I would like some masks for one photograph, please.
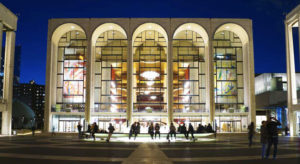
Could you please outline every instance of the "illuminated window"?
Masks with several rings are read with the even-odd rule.
[[[166,56],[167,48],[166,41],[162,34],[154,30],[147,30],[142,32],[135,38],[133,48],[134,53],[133,58],[134,65],[133,66],[133,98],[134,112],[145,112],[149,113],[160,112],[166,112],[167,110],[166,106],[167,102],[167,84],[166,80],[167,70]]]
[[[214,78],[215,96],[215,100],[216,112],[231,112],[229,113],[238,112],[245,112],[244,103],[244,98],[243,75],[243,63],[242,44],[240,39],[237,35],[232,32],[228,31],[221,31],[216,33],[214,37],[213,47],[214,55]]]
[[[70,31],[65,34],[60,38],[58,47],[57,68],[57,87],[56,104],[55,112],[84,112],[85,96],[85,86],[86,64],[86,50],[87,44],[86,37],[84,33],[80,31]]]
[[[174,107],[174,112],[188,113],[201,112],[208,112],[205,109],[205,76],[204,43],[203,38],[197,33],[193,31],[189,30],[185,30],[180,32],[174,37],[173,42],[173,85]]]
[[[126,102],[127,98],[127,41],[126,37],[120,32],[115,30],[112,30],[101,33],[96,41],[95,52],[95,88],[94,92],[95,104],[94,112],[110,112],[114,113],[119,112],[126,112],[127,104]]]

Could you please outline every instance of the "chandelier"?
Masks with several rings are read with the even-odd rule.
[[[159,77],[159,73],[158,73],[154,71],[146,71],[142,73],[141,72],[141,76],[146,79],[150,80],[154,80],[155,78]]]

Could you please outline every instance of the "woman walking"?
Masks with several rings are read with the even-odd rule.
[[[110,122],[108,129],[109,133],[108,132],[108,137],[106,141],[109,142],[112,135],[115,129]]]
[[[248,132],[249,146],[250,148],[252,145],[252,141],[254,133],[254,124],[252,121],[248,127]]]

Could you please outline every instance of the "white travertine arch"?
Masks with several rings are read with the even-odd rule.
[[[62,36],[66,33],[70,31],[71,31],[75,30],[80,31],[84,33],[86,36],[85,30],[84,32],[83,28],[76,24],[72,23],[66,23],[62,25],[61,25],[55,29],[55,31],[53,32],[51,40],[52,40],[52,43],[57,44],[58,44],[59,41]]]
[[[228,23],[221,25],[216,31],[214,34],[214,35],[219,32],[224,31],[230,31],[234,33],[239,36],[240,39],[243,45],[247,44],[248,42],[249,44],[249,38],[248,34],[245,30],[244,28],[237,24],[231,23]]]
[[[185,30],[189,30],[193,31],[197,33],[202,37],[204,42],[207,47],[209,39],[207,32],[203,27],[198,24],[194,23],[186,23],[181,25],[176,29],[176,30],[173,35],[173,39],[175,38],[178,33]]]
[[[142,32],[146,30],[153,30],[158,32],[163,35],[166,41],[167,44],[168,42],[168,37],[167,33],[163,27],[155,23],[145,23],[141,25],[137,28],[136,29],[133,34],[132,37],[132,44],[133,44],[136,37]]]
[[[104,32],[111,30],[115,30],[120,32],[121,33],[127,38],[127,35],[125,31],[120,25],[113,23],[105,23],[97,27],[94,31],[92,35],[91,41],[92,45],[95,45],[96,41],[99,36],[100,35]]]

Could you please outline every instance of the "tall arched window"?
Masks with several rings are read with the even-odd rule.
[[[85,84],[86,74],[86,56],[87,52],[86,50],[87,46],[87,42],[85,34],[80,31],[74,30],[64,34],[60,39],[58,45],[57,68],[57,85],[56,105],[55,112],[84,112],[85,102],[85,90],[86,82]]]
[[[101,112],[122,113],[126,112],[127,104],[126,105],[127,93],[127,41],[126,36],[122,33],[116,30],[108,30],[108,31],[101,33],[98,37],[95,44],[95,68],[94,66],[95,74],[95,91],[94,89],[95,107],[94,112]]]
[[[229,113],[245,112],[244,105],[244,91],[243,68],[243,58],[242,43],[239,37],[234,33],[230,31],[224,30],[223,31],[217,32],[214,36],[213,48],[214,56],[214,75],[215,97],[215,102],[216,112]]]
[[[133,64],[133,98],[134,112],[154,113],[157,112],[167,112],[167,83],[166,79],[167,73],[167,43],[165,38],[162,34],[155,30],[145,30],[140,33],[134,38],[133,49]]]
[[[174,113],[198,113],[209,112],[205,110],[205,101],[206,103],[205,94],[205,62],[204,53],[205,47],[203,39],[199,34],[191,30],[184,30],[178,33],[177,33],[173,40],[173,84],[174,106]]]

